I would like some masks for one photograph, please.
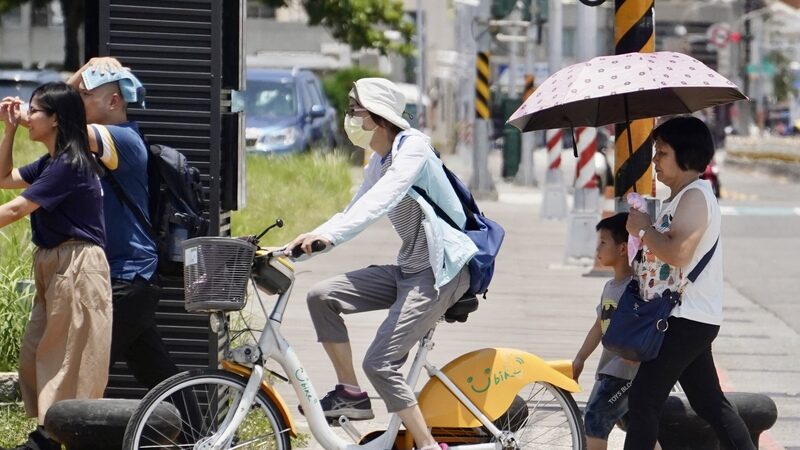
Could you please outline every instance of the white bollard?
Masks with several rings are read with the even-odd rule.
[[[562,144],[562,130],[547,130],[546,134],[547,152],[547,167],[545,175],[543,198],[540,213],[540,217],[547,219],[553,219],[560,220],[565,218],[567,214],[567,207],[566,188],[560,167]]]

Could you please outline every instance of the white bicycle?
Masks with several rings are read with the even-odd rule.
[[[123,449],[290,449],[297,430],[286,404],[267,380],[270,374],[292,384],[314,438],[326,450],[411,450],[414,440],[403,428],[399,417],[392,414],[385,430],[362,436],[348,419],[342,416],[333,425],[341,426],[353,441],[349,442],[334,432],[320,405],[317,393],[292,347],[281,333],[281,325],[294,281],[294,268],[282,251],[259,250],[253,243],[233,238],[211,237],[188,240],[184,244],[187,309],[211,311],[211,329],[229,326],[223,311],[242,309],[249,279],[261,290],[278,297],[255,345],[245,345],[229,350],[220,370],[205,369],[183,372],[162,382],[147,394],[128,424]],[[423,368],[431,378],[417,395],[420,408],[437,441],[447,443],[452,450],[585,449],[586,443],[580,411],[571,395],[581,389],[571,377],[571,362],[566,360],[546,362],[532,354],[514,349],[486,348],[461,355],[440,369],[429,362],[426,357],[433,346],[434,327],[421,340],[407,377],[408,384],[414,388]],[[467,314],[477,309],[477,298],[460,299],[445,315],[446,321],[464,321]],[[269,360],[277,362],[286,376],[270,371],[266,366]],[[264,310],[260,294],[258,300]]]

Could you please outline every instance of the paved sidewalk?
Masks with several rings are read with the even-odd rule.
[[[498,182],[499,200],[478,202],[487,215],[502,224],[506,230],[506,240],[497,262],[496,273],[487,298],[465,324],[440,324],[436,334],[436,346],[429,356],[433,363],[442,364],[470,350],[486,347],[514,347],[533,353],[545,359],[572,359],[594,319],[597,300],[606,278],[584,276],[589,270],[585,267],[567,267],[562,264],[566,235],[566,221],[546,221],[539,218],[540,191]],[[777,388],[766,385],[758,370],[763,367],[781,368],[793,363],[784,355],[795,354],[800,345],[800,337],[725,283],[725,322],[714,347],[722,379],[728,389],[750,392],[787,392],[786,387]],[[395,260],[399,240],[386,219],[369,228],[355,239],[328,253],[297,264],[298,273],[292,301],[284,318],[283,331],[308,371],[320,396],[334,385],[335,379],[332,368],[316,338],[306,309],[305,294],[313,283],[344,271]],[[346,317],[357,366],[385,313],[378,312]],[[767,435],[762,435],[762,448],[785,448],[778,444],[793,435],[794,424],[779,424]],[[590,391],[599,354],[599,349],[588,362],[580,381],[585,392],[574,395],[580,406],[584,405]],[[379,398],[373,397],[373,404],[377,417],[375,421],[354,423],[361,432],[379,428],[386,422],[385,409]],[[290,386],[281,383],[278,387],[288,403],[302,431],[307,432],[307,426],[297,411],[295,396]],[[612,436],[610,448],[621,448],[624,434],[617,429]],[[782,379],[779,371],[771,375],[777,384],[793,383],[797,380]],[[460,171],[458,160],[454,158],[448,162],[456,171]],[[748,355],[761,351],[761,357],[741,357],[744,348]],[[370,386],[364,376],[360,375],[363,386]],[[309,447],[318,448],[312,438]],[[417,389],[426,382],[424,376]]]

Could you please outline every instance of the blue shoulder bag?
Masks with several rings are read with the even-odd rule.
[[[612,312],[609,325],[602,339],[602,343],[605,348],[626,359],[641,362],[652,360],[657,357],[668,327],[668,320],[673,308],[681,303],[682,287],[677,291],[666,290],[660,296],[648,301],[641,297],[638,280],[634,278],[628,284],[619,301],[616,309]],[[690,282],[694,282],[710,260],[718,244],[718,239],[712,247],[703,257],[687,277]]]

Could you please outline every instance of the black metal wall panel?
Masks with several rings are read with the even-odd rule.
[[[87,35],[87,55],[114,56],[137,75],[147,90],[146,109],[130,108],[128,117],[139,122],[140,127],[151,142],[170,145],[180,151],[201,171],[204,190],[210,205],[211,235],[230,235],[230,213],[221,206],[223,179],[236,176],[231,159],[237,160],[238,150],[229,144],[222,148],[222,118],[224,113],[230,114],[230,101],[222,102],[223,97],[230,99],[230,92],[222,90],[223,20],[238,21],[237,28],[241,26],[243,16],[236,16],[236,11],[243,11],[242,0],[225,0],[225,10],[220,0],[98,0],[96,11],[87,12],[87,16],[97,21],[98,27],[87,27],[87,34],[96,31],[97,36]],[[175,361],[184,369],[217,365],[219,352],[223,345],[222,338],[209,331],[207,315],[187,313],[184,308],[182,278],[162,278],[163,294],[157,318],[162,335]],[[146,391],[134,381],[124,364],[118,364],[112,371],[108,393],[112,397],[138,398]],[[235,50],[237,35],[226,36],[225,47]],[[228,143],[237,141],[229,135],[225,138]],[[226,78],[236,80],[229,72]],[[229,157],[222,152],[234,152]],[[226,122],[235,123],[229,117]]]

